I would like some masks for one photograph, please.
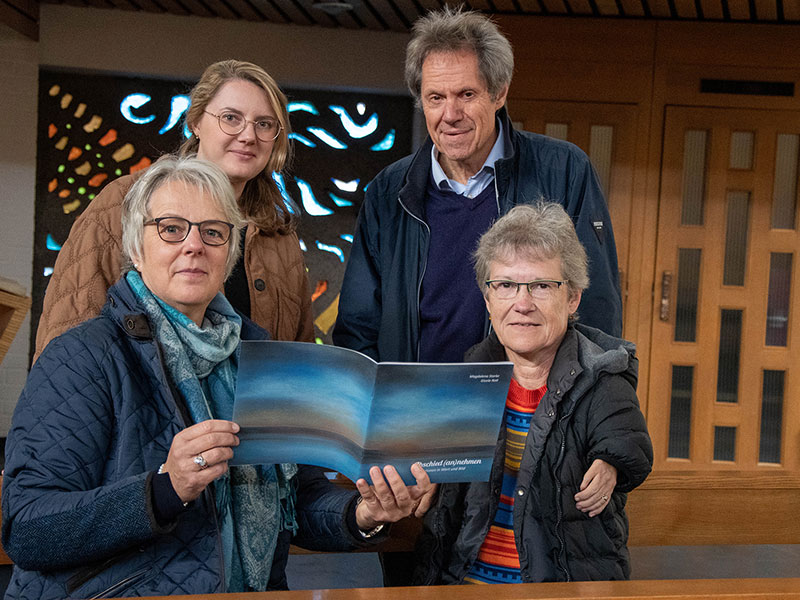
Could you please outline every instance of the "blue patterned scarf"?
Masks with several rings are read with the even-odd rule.
[[[152,293],[135,270],[126,274],[127,281],[141,303],[155,331],[169,375],[183,397],[195,423],[214,418],[232,420],[242,320],[222,294],[217,294],[207,308],[202,327]],[[262,591],[267,589],[278,533],[283,529],[296,530],[294,486],[290,480],[298,470],[295,464],[283,464],[279,468],[269,465],[231,467],[228,472],[214,483],[215,503],[219,519],[229,592]]]

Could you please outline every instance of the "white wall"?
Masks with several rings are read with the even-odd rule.
[[[40,39],[42,65],[196,78],[209,63],[228,58],[251,61],[263,67],[282,85],[291,86],[348,88],[404,93],[403,62],[408,35],[397,33],[251,23],[213,18],[185,17],[77,7],[42,3]]]
[[[31,41],[0,24],[0,201],[0,275],[19,281],[30,293],[33,248],[38,66],[195,79],[212,62],[229,58],[253,61],[268,70],[282,86],[332,88],[405,94],[402,70],[407,34],[250,23],[236,21],[72,7],[67,5],[41,4],[40,42]],[[7,434],[13,409],[26,378],[29,347],[30,325],[27,318],[0,367],[0,437]]]
[[[18,281],[30,295],[32,276],[32,254],[33,240],[37,111],[38,45],[0,24],[0,130],[0,211],[0,275]],[[0,435],[4,435],[9,426],[12,412],[27,375],[29,317],[26,318],[0,367]]]

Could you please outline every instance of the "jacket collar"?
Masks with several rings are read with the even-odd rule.
[[[425,221],[425,207],[426,189],[431,176],[431,168],[433,141],[428,135],[422,145],[414,154],[399,193],[399,200],[408,212],[421,221]],[[514,171],[512,167],[516,156],[515,131],[504,105],[496,112],[496,118],[501,121],[505,134],[504,159],[499,160],[495,165],[495,176],[497,183],[497,188],[502,196]]]
[[[638,376],[638,360],[635,355],[635,345],[625,340],[608,335],[597,329],[579,324],[570,324],[556,354],[547,382],[548,390],[561,391],[557,394],[562,397],[569,391],[577,392],[574,397],[579,397],[594,384],[599,376],[604,373],[622,375],[631,382],[635,390]],[[465,353],[465,361],[469,362],[502,361],[507,360],[505,350],[493,330],[488,337]]]
[[[153,332],[150,323],[138,299],[123,276],[107,291],[107,302],[101,312],[116,323],[126,334],[139,339],[153,339]],[[270,339],[270,334],[254,322],[237,311],[242,318],[241,339],[246,340],[261,340]]]

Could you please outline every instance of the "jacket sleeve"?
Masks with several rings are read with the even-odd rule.
[[[382,315],[381,282],[379,244],[379,221],[376,206],[379,195],[379,182],[377,178],[368,188],[364,202],[359,213],[352,247],[345,272],[340,295],[337,319],[332,338],[335,345],[359,351],[379,361],[378,340]]]
[[[622,303],[619,282],[619,271],[616,247],[610,215],[596,174],[587,157],[581,153],[580,158],[574,158],[569,169],[569,187],[564,207],[573,219],[577,234],[588,255],[590,286],[584,292],[578,311],[581,323],[597,328],[615,337],[622,337]]]
[[[2,499],[2,540],[4,548],[17,565],[26,570],[49,570],[73,567],[109,557],[151,538],[161,531],[152,515],[150,473],[133,473],[112,483],[104,483],[104,471],[113,457],[107,456],[111,441],[114,419],[108,381],[99,364],[102,359],[102,348],[89,348],[79,335],[70,332],[52,342],[33,367],[16,408],[6,447],[6,460]]]
[[[587,456],[589,465],[596,459],[603,460],[617,469],[617,491],[629,492],[644,482],[651,470],[653,461],[653,450],[646,423],[633,388],[627,380],[620,376],[607,375],[600,378],[592,394],[592,401],[589,410],[587,426]]]
[[[128,186],[116,179],[107,185],[74,223],[67,239],[60,250],[47,286],[36,337],[35,362],[50,341],[72,327],[97,315],[105,303],[107,290],[119,278],[121,270],[121,203]]]
[[[376,544],[385,540],[386,533],[366,539],[354,532],[355,518],[349,518],[355,511],[355,502],[358,496],[354,490],[341,487],[330,482],[320,468],[307,465],[300,465],[297,477],[297,514],[299,529],[292,542],[306,549],[321,551],[344,551]]]

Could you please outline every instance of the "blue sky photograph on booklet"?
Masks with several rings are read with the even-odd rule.
[[[512,371],[512,363],[379,363],[358,352],[329,345],[276,341],[243,341],[241,351],[233,419],[241,426],[240,441],[229,464],[263,464],[289,462],[316,465],[339,472],[354,481],[362,477],[369,481],[368,471],[371,466],[394,465],[407,484],[415,483],[409,466],[420,461],[434,483],[488,481]]]

